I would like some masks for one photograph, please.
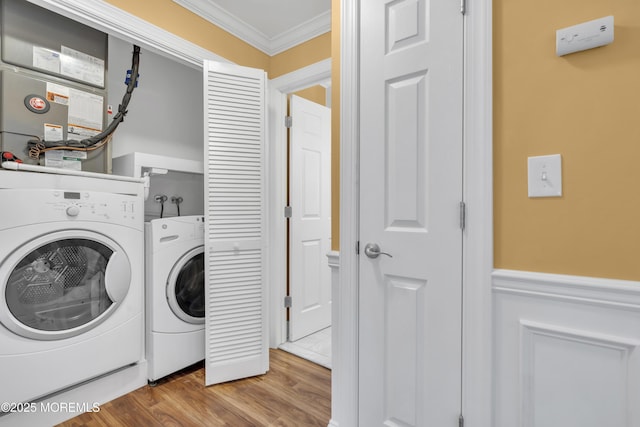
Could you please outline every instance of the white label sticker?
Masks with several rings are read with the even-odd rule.
[[[68,129],[69,139],[76,137],[90,137],[102,132],[103,106],[103,97],[101,96],[78,90],[70,89],[68,117]]]
[[[61,62],[60,73],[66,76],[102,87],[104,87],[104,60],[92,56],[64,46],[62,46],[61,53]]]
[[[45,141],[58,141],[63,140],[63,127],[60,125],[44,123],[44,137]]]
[[[46,98],[48,101],[64,105],[69,105],[69,98],[70,88],[57,84],[46,82]]]
[[[55,51],[41,47],[33,46],[32,65],[36,68],[41,69],[58,74],[60,73],[61,62],[60,59],[60,52]]]
[[[45,152],[45,166],[52,167],[75,170],[81,170],[81,159],[86,159],[86,153],[84,152],[64,150],[53,150]],[[80,157],[75,153],[81,153]]]

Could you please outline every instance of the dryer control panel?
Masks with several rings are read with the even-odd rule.
[[[55,211],[63,211],[69,219],[74,218],[81,218],[87,220],[94,220],[120,223],[124,221],[136,219],[141,208],[140,206],[136,206],[138,201],[136,197],[92,192],[86,191],[82,192],[55,190],[52,193],[53,199],[46,204]]]
[[[143,203],[141,198],[133,195],[118,194],[90,191],[78,191],[27,189],[16,190],[2,189],[1,193],[4,200],[10,201],[14,206],[29,207],[25,209],[8,209],[3,214],[3,221],[0,225],[0,229],[19,226],[25,224],[60,221],[92,221],[122,225],[137,228],[143,228]]]

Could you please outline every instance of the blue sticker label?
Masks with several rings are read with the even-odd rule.
[[[127,70],[127,72],[125,82],[126,85],[129,85],[130,81],[131,81],[132,71],[133,70]],[[140,79],[140,75],[139,72],[135,83],[135,87],[138,87],[139,77]]]

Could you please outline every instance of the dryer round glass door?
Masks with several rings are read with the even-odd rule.
[[[204,293],[204,247],[200,246],[188,252],[180,258],[173,268],[169,276],[167,284],[167,300],[172,311],[177,317],[186,322],[194,324],[200,324],[204,323],[205,314]]]
[[[96,326],[108,317],[127,293],[131,276],[131,268],[128,258],[119,245],[102,235],[86,231],[79,232],[65,231],[33,240],[19,247],[3,264],[2,269],[8,268],[5,274],[0,275],[7,278],[2,284],[2,303],[8,310],[0,309],[0,321],[12,331],[26,337],[40,339],[59,339],[77,335]]]

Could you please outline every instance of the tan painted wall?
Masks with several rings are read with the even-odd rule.
[[[293,94],[303,98],[321,105],[326,106],[326,90],[323,86],[318,85],[296,92]]]
[[[640,3],[636,0],[581,0],[521,2],[494,0],[494,186],[495,266],[501,268],[600,277],[640,280],[640,127]],[[611,45],[562,57],[555,56],[555,30],[608,15],[615,16],[615,41]],[[563,198],[531,199],[527,198],[527,156],[562,154],[563,168]]]
[[[275,78],[306,66],[326,59],[331,57],[331,33],[326,33],[274,56],[270,58],[269,78]]]

